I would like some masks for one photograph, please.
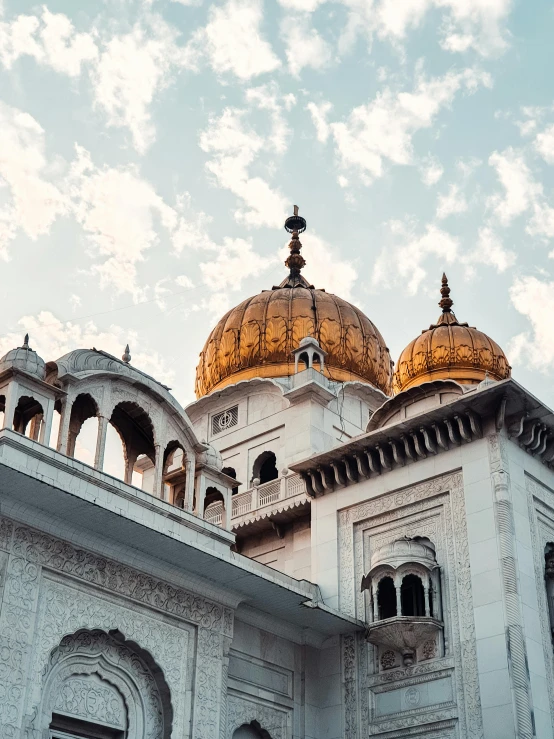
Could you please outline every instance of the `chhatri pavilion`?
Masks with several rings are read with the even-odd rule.
[[[553,739],[554,695],[554,413],[512,378],[508,357],[491,337],[455,317],[448,279],[442,275],[438,319],[412,339],[394,365],[384,337],[359,308],[311,283],[299,240],[307,225],[296,209],[284,224],[291,237],[283,282],[244,301],[223,316],[208,336],[197,365],[195,401],[184,409],[163,384],[134,366],[128,346],[121,360],[99,349],[76,348],[61,358],[44,360],[31,348],[32,336],[0,360],[0,739]],[[106,472],[107,450],[115,437],[121,458],[119,478]],[[83,460],[81,434],[94,430],[93,454]],[[463,305],[458,313],[486,327],[486,318]]]

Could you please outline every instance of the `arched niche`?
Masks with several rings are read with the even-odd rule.
[[[132,401],[121,401],[113,408],[109,422],[116,429],[123,442],[125,461],[125,472],[124,481],[131,484],[134,466],[139,456],[144,455],[150,459],[154,466],[156,462],[155,439],[153,424],[148,413],[139,404]],[[159,496],[161,491],[153,490],[153,494]]]
[[[84,736],[103,736],[120,739],[171,739],[173,715],[169,688],[160,669],[149,654],[132,642],[128,642],[117,632],[108,633],[100,630],[83,630],[63,638],[50,655],[45,678],[39,715],[40,728],[48,736],[64,731],[71,736],[73,727],[76,735],[88,729]]]
[[[25,435],[34,440],[38,440],[40,433],[40,429],[44,419],[44,410],[42,404],[33,397],[26,395],[21,395],[18,400],[14,413],[13,424],[13,430]]]
[[[67,449],[68,456],[74,457],[77,444],[77,439],[85,423],[90,419],[98,417],[98,406],[96,400],[88,393],[79,393],[71,405]],[[92,463],[94,463],[95,445],[92,449]],[[95,426],[96,436],[98,431],[97,420]],[[92,426],[89,422],[88,427]],[[82,461],[88,461],[87,459]]]
[[[232,739],[271,739],[270,733],[263,729],[258,722],[254,720],[248,724],[244,724],[236,729],[233,733]]]
[[[223,467],[221,471],[225,474],[234,479],[237,479],[237,474],[235,468],[228,466],[227,467]],[[238,486],[232,488],[232,494],[235,495],[237,494],[239,490]]]
[[[269,482],[278,478],[277,462],[275,453],[269,450],[268,450],[261,453],[255,460],[253,465],[252,476],[253,480],[259,480],[259,484],[263,484]]]

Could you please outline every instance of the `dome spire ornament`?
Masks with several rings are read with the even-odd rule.
[[[447,277],[444,272],[442,276],[441,287],[440,291],[442,297],[439,305],[442,309],[443,314],[451,312],[451,308],[453,304],[453,300],[449,297],[450,295],[450,290]]]
[[[505,379],[511,376],[511,368],[503,351],[499,345],[484,333],[464,322],[460,322],[452,310],[453,301],[450,297],[450,289],[446,275],[443,273],[441,283],[441,299],[439,303],[442,312],[436,323],[432,324],[410,343],[401,353],[393,379],[393,392],[398,393],[417,385],[436,380],[453,380],[463,385],[478,385],[483,382],[488,383]]]
[[[127,344],[125,348],[124,352],[122,356],[122,361],[127,364],[129,364],[131,360],[131,357],[129,344]]]
[[[303,287],[313,289],[313,285],[310,285],[301,274],[301,270],[306,264],[306,262],[301,254],[302,243],[300,241],[299,234],[304,232],[307,227],[306,220],[300,215],[298,205],[293,205],[293,215],[287,218],[284,225],[285,230],[292,235],[289,245],[290,254],[284,263],[289,269],[289,275],[278,287],[285,288]]]

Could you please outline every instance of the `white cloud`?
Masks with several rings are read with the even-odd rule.
[[[476,247],[461,259],[472,272],[475,264],[482,264],[494,267],[499,272],[503,272],[516,263],[516,254],[512,251],[505,249],[502,241],[490,226],[484,226],[479,229]]]
[[[94,265],[92,270],[100,276],[101,286],[112,286],[119,292],[130,292],[137,300],[145,294],[137,285],[137,264],[144,260],[146,251],[159,243],[160,232],[157,221],[159,221],[177,252],[186,247],[200,246],[209,241],[196,221],[190,222],[181,211],[166,204],[149,182],[141,178],[133,167],[105,168],[97,167],[92,161],[89,153],[80,147],[76,147],[77,154],[72,166],[67,185],[75,217],[83,229],[95,255],[102,257],[103,261]]]
[[[329,65],[332,55],[330,46],[322,37],[314,27],[310,25],[308,18],[304,16],[286,16],[281,25],[281,35],[286,45],[286,53],[289,70],[293,76],[299,77],[302,69],[308,67],[318,70],[322,69]]]
[[[66,211],[67,205],[63,194],[51,180],[45,152],[45,138],[44,131],[38,122],[30,115],[0,102],[0,256],[7,257],[7,246],[20,229],[33,240],[47,232],[56,217]]]
[[[513,219],[519,216],[528,210],[542,194],[542,186],[535,181],[522,153],[510,147],[502,152],[494,152],[489,159],[489,165],[494,168],[504,192],[495,194],[489,197],[487,201],[487,206],[504,226],[509,225]]]
[[[130,33],[112,37],[107,43],[91,74],[96,105],[106,113],[109,126],[128,128],[131,133],[134,145],[139,153],[144,153],[155,139],[155,129],[151,120],[150,107],[155,96],[170,85],[177,71],[184,68],[192,69],[195,65],[193,48],[178,46],[178,33],[158,16],[149,16],[147,25],[137,24]]]
[[[436,217],[441,220],[451,215],[456,215],[467,211],[469,207],[466,198],[459,185],[452,183],[449,187],[447,192],[438,196],[437,200]]]
[[[24,315],[18,322],[20,329],[0,336],[0,356],[14,347],[21,345],[24,333],[29,333],[31,346],[47,361],[54,361],[68,352],[78,348],[97,348],[120,358],[127,343],[130,345],[133,365],[151,375],[161,382],[170,384],[174,378],[174,372],[160,355],[145,344],[143,337],[139,338],[136,332],[128,330],[117,325],[112,325],[106,329],[99,329],[91,319],[82,325],[76,322],[62,322],[49,311],[42,311],[35,315]]]
[[[22,56],[30,56],[40,63],[49,66],[60,73],[75,77],[80,76],[82,64],[96,59],[98,52],[94,33],[78,33],[67,16],[63,14],[53,14],[45,6],[41,16],[20,15],[10,22],[0,22],[0,62],[9,69]]]
[[[263,8],[262,0],[229,0],[222,6],[211,5],[209,12],[209,20],[205,28],[199,30],[195,35],[194,44],[200,54],[206,53],[214,70],[217,74],[232,73],[242,80],[248,80],[256,76],[273,71],[281,66],[281,62],[266,39],[262,36]]]
[[[282,155],[287,147],[291,132],[281,112],[295,103],[294,96],[280,96],[274,86],[264,86],[246,91],[246,97],[251,109],[226,108],[220,116],[211,116],[207,129],[200,134],[200,148],[213,157],[206,163],[206,168],[213,175],[218,186],[230,191],[243,201],[244,207],[238,208],[234,215],[237,221],[248,226],[263,226],[278,227],[282,225],[287,209],[287,202],[280,191],[271,187],[269,183],[260,176],[250,176],[250,167],[262,157],[273,154]],[[260,127],[261,134],[246,121],[254,108],[269,112],[271,125]]]
[[[216,258],[209,262],[203,262],[199,264],[204,283],[214,292],[224,292],[228,290],[239,290],[244,279],[261,274],[261,272],[274,264],[276,259],[258,254],[253,250],[251,241],[239,238],[233,239],[226,237],[218,249]]]
[[[435,185],[442,177],[444,173],[444,170],[440,162],[435,157],[428,157],[421,162],[420,167],[421,175],[423,183],[428,187]]]
[[[342,48],[349,47],[359,34],[365,34],[370,42],[374,35],[397,45],[406,38],[408,31],[421,26],[426,17],[436,10],[442,11],[442,23],[439,23],[441,46],[446,50],[457,53],[474,50],[484,56],[495,55],[503,51],[507,45],[506,21],[512,6],[512,0],[402,0],[342,0],[349,11],[349,18],[342,36]]]
[[[354,108],[345,122],[330,123],[341,168],[357,170],[366,184],[383,175],[385,162],[401,165],[413,164],[412,139],[415,133],[431,126],[441,109],[450,105],[458,91],[462,89],[473,93],[480,85],[490,86],[490,76],[475,69],[467,69],[461,72],[450,72],[443,76],[429,79],[420,76],[413,92],[393,92],[389,87],[382,91],[370,103]]]
[[[554,324],[552,317],[554,310],[554,282],[543,280],[533,276],[525,276],[516,279],[510,289],[510,298],[516,310],[527,318],[530,323],[530,330],[514,336],[509,345],[508,352],[513,362],[521,362],[530,367],[545,371],[554,368]]]
[[[330,133],[330,126],[328,122],[328,116],[333,107],[331,103],[327,101],[318,104],[311,102],[306,106],[311,115],[313,123],[315,127],[317,140],[322,143],[326,142]]]
[[[536,136],[534,144],[536,150],[548,164],[554,164],[554,125],[550,125],[542,132]]]
[[[419,234],[414,223],[393,221],[388,224],[390,236],[390,244],[383,248],[374,265],[372,277],[372,285],[375,289],[390,288],[400,285],[410,295],[416,294],[427,276],[425,265],[428,259],[435,257],[440,261],[436,271],[444,268],[445,263],[452,263],[458,259],[459,240],[434,224],[427,224]]]

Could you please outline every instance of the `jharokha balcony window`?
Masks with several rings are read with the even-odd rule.
[[[379,669],[384,670],[401,665],[407,666],[439,656],[442,648],[441,635],[443,629],[440,592],[440,572],[432,543],[426,539],[400,538],[379,548],[372,556],[370,572],[362,579],[362,590],[369,590],[369,623],[366,635],[367,641],[377,647]]]

